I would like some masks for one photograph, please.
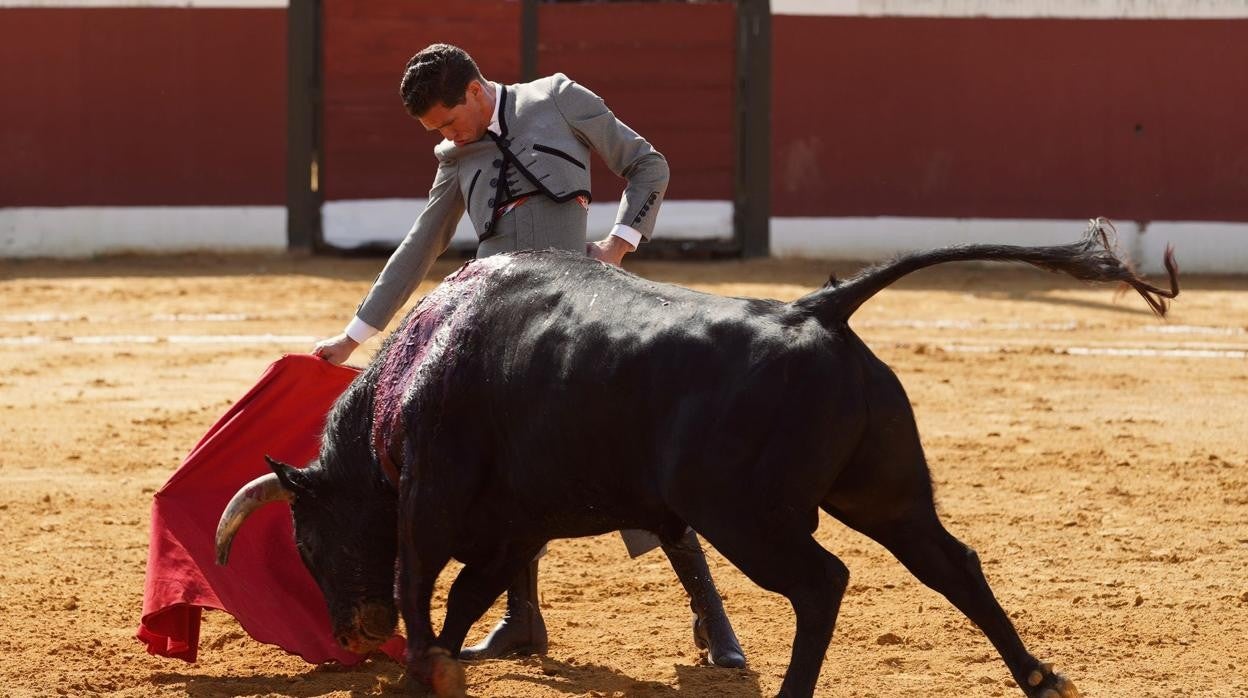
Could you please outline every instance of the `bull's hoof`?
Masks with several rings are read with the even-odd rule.
[[[432,694],[438,698],[466,698],[466,679],[462,665],[452,657],[449,651],[439,647],[432,647],[425,651],[422,657],[413,662],[409,662],[407,677],[407,689],[410,694],[425,696]]]
[[[1024,691],[1029,698],[1080,698],[1080,693],[1072,682],[1060,674],[1054,672],[1050,664],[1043,664],[1029,673],[1025,682]]]
[[[431,648],[427,654],[429,682],[436,698],[463,698],[467,697],[466,688],[466,680],[463,666],[451,656],[449,652],[441,648]]]
[[[707,651],[707,661],[714,666],[739,669],[746,667],[746,658],[726,615],[721,613],[704,617],[695,613],[693,621],[693,636],[696,648]]]

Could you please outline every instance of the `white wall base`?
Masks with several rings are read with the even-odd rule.
[[[286,249],[286,212],[284,206],[257,207],[80,207],[0,208],[0,257],[81,257],[122,252],[279,251]],[[1077,239],[1088,223],[1082,220],[959,219],[940,218],[819,218],[779,217],[771,218],[771,247],[773,256],[828,259],[881,260],[902,252],[953,244],[990,242],[1029,245],[1061,244]],[[1117,222],[1120,249],[1145,273],[1159,273],[1166,244],[1173,244],[1183,272],[1248,274],[1248,223],[1177,221],[1150,222],[1143,227],[1132,221]],[[401,240],[425,203],[417,199],[327,202],[322,209],[326,243],[349,249],[373,243],[389,247]],[[732,231],[732,203],[725,201],[665,201],[654,238],[728,240]],[[589,228],[595,240],[607,234],[615,220],[616,202],[590,205]],[[474,248],[477,240],[466,217],[461,223],[451,244],[460,248]]]
[[[336,247],[352,249],[372,244],[392,246],[398,243],[408,231],[426,204],[427,199],[383,199],[379,200],[350,200],[325,202],[322,207],[322,224],[325,242]],[[733,204],[729,201],[663,201],[654,238],[669,239],[731,238],[732,233]],[[588,218],[589,238],[596,240],[606,236],[614,224],[619,202],[591,203]],[[466,215],[459,223],[451,245],[457,248],[474,248],[477,243],[476,233]]]
[[[369,246],[394,246],[404,237],[426,205],[427,199],[387,199],[331,201],[323,203],[321,208],[323,239],[326,244],[343,249],[353,249]],[[452,239],[452,246],[459,247],[475,245],[476,235],[466,215],[461,220]]]
[[[977,243],[998,243],[1028,245],[1054,245],[1075,241],[1087,227],[1087,220],[950,219],[944,218],[784,218],[771,218],[771,248],[773,256],[830,259],[881,260],[903,252],[954,244]],[[1173,244],[1181,270],[1189,272],[1248,274],[1248,223],[1170,222],[1150,222],[1143,231],[1135,222],[1116,222],[1120,250],[1144,273],[1160,273],[1166,243]]]
[[[243,251],[276,251],[286,249],[286,207],[280,206],[231,207],[50,207],[0,208],[0,257],[87,257],[100,254],[128,252]]]

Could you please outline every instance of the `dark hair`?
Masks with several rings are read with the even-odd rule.
[[[447,44],[433,44],[418,52],[408,61],[400,86],[400,94],[406,109],[413,117],[419,117],[438,103],[448,108],[465,103],[467,86],[474,80],[484,80],[477,65],[468,53],[458,47]]]

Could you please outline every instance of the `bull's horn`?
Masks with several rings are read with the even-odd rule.
[[[248,516],[257,509],[269,503],[281,501],[291,501],[294,497],[282,485],[275,473],[268,473],[257,478],[246,484],[233,496],[222,515],[217,528],[215,540],[217,565],[227,565],[232,540]]]

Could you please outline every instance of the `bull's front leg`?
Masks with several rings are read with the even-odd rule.
[[[425,686],[430,687],[439,698],[451,698],[466,696],[466,684],[462,667],[447,648],[437,646],[431,622],[431,600],[437,577],[450,559],[446,540],[441,536],[429,535],[431,528],[422,524],[420,506],[413,503],[414,497],[405,497],[400,501],[398,579],[397,592],[408,636],[406,663],[408,687],[413,692],[423,692]]]

